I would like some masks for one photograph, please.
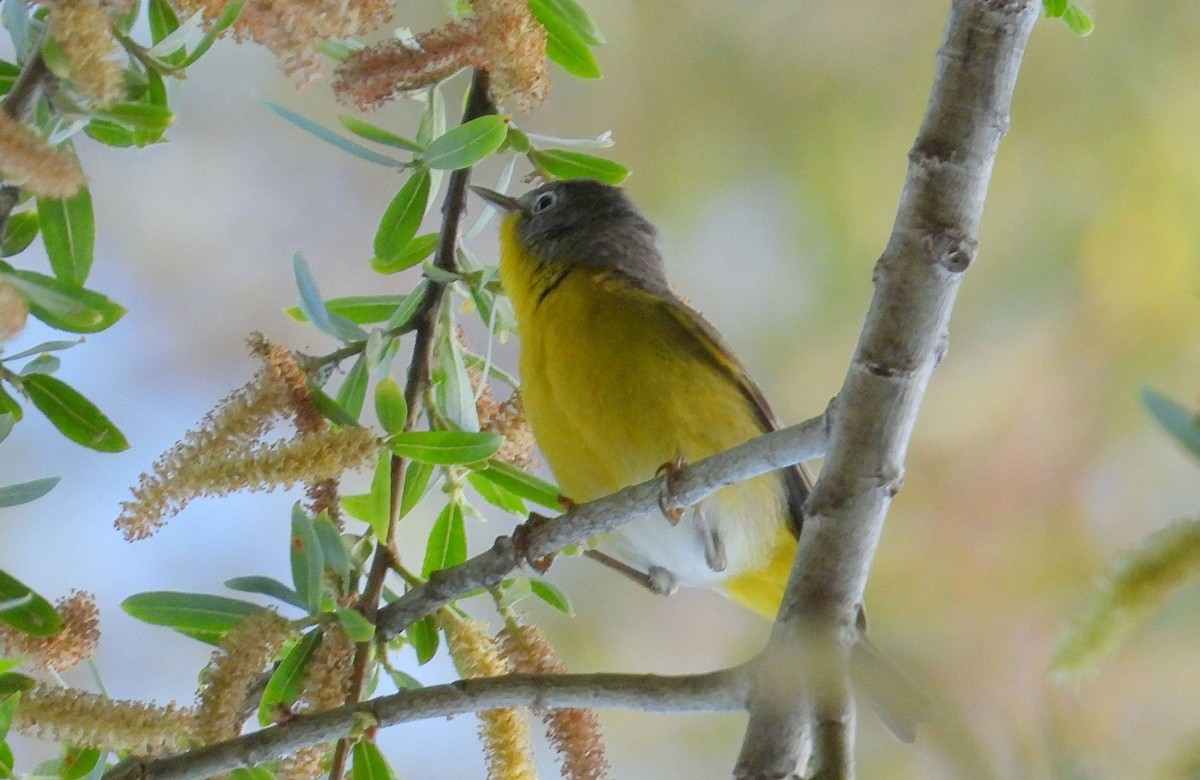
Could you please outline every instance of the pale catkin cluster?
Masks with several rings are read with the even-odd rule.
[[[0,345],[14,338],[22,333],[25,327],[29,311],[26,301],[11,285],[4,281],[0,281]]]
[[[484,745],[489,780],[536,780],[537,775],[528,720],[522,710],[517,708],[503,708],[483,711],[477,714],[481,721],[480,738]],[[449,652],[457,670],[464,678],[491,677],[511,673],[511,668],[496,642],[487,632],[487,624],[481,621],[471,621],[457,617],[448,610],[442,610],[438,615],[438,623],[445,634]]]
[[[608,777],[610,768],[606,756],[598,719],[592,710],[581,708],[551,709],[540,713],[550,743],[559,755],[562,776],[568,780],[602,780]],[[568,669],[558,656],[542,630],[535,626],[518,625],[514,623],[505,628],[500,635],[500,647],[516,673],[550,675],[568,673]]]
[[[220,402],[195,428],[156,461],[149,472],[142,475],[114,525],[130,540],[147,538],[196,496],[222,496],[238,490],[268,491],[301,483],[313,487],[338,478],[346,470],[363,468],[375,461],[379,442],[368,429],[351,426],[332,428],[319,419],[293,355],[257,336],[251,340],[251,351],[265,363],[252,381]],[[261,438],[284,416],[296,422],[297,434],[291,438],[264,444]],[[329,485],[318,490],[329,501]]]
[[[351,692],[351,679],[355,646],[339,625],[325,626],[321,641],[307,667],[302,689],[294,708],[295,712],[318,712],[346,704]],[[282,780],[316,780],[328,771],[323,762],[328,749],[328,745],[315,745],[298,751],[278,761],[277,776]]]
[[[1069,628],[1055,651],[1052,667],[1054,673],[1065,676],[1077,675],[1089,669],[1111,652],[1134,623],[1162,604],[1170,593],[1184,582],[1200,576],[1200,519],[1183,519],[1175,522],[1149,536],[1140,547],[1118,558],[1104,574],[1082,613]]]
[[[178,750],[191,740],[194,724],[194,712],[171,704],[164,707],[133,701],[119,701],[76,689],[38,685],[22,694],[13,725],[16,730],[49,741],[78,746],[95,747],[118,752],[126,751],[145,756]]]
[[[0,111],[0,173],[5,181],[18,185],[34,195],[52,198],[66,198],[75,195],[84,183],[84,177],[76,157],[69,151],[52,147],[36,130],[15,120],[4,111]]]
[[[59,45],[66,59],[71,84],[96,107],[103,108],[121,99],[126,94],[122,63],[115,58],[118,53],[118,46],[111,29],[112,20],[102,0],[52,0],[48,6],[47,22],[49,35]]]
[[[544,102],[549,86],[545,49],[547,38],[545,29],[534,19],[525,0],[472,0],[472,16],[415,35],[415,44],[398,40],[388,40],[357,51],[336,69],[334,91],[343,102],[364,110],[376,108],[400,95],[432,85],[463,68],[472,67],[489,71],[489,94],[496,103],[512,105],[523,112]]]
[[[490,385],[483,382],[481,372],[472,366],[467,372],[473,391],[477,394],[476,408],[481,430],[504,436],[504,443],[494,457],[498,460],[523,469],[535,468],[539,465],[534,456],[536,441],[528,422],[519,390],[515,390],[504,402],[498,402]]]
[[[0,623],[0,647],[7,655],[24,657],[38,667],[59,672],[68,671],[94,654],[100,638],[98,610],[93,594],[83,591],[73,591],[70,595],[59,600],[56,607],[63,620],[63,628],[57,633],[48,637],[31,636]]]
[[[289,621],[272,611],[266,610],[249,615],[226,634],[202,675],[203,683],[197,695],[196,736],[201,744],[209,744],[237,736],[245,719],[244,709],[251,690],[261,673],[274,661],[287,640],[295,633]]]

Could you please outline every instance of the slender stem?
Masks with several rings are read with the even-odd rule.
[[[431,281],[413,321],[415,337],[404,393],[408,411],[405,429],[410,430],[416,425],[423,407],[423,399],[430,383],[438,318],[447,285]],[[391,487],[387,536],[378,542],[358,608],[368,620],[376,621],[386,576],[396,559],[394,552],[395,529],[399,520],[402,490],[408,464],[406,459],[392,454],[390,461]],[[449,271],[454,271],[462,215],[465,211],[470,168],[463,168],[451,174],[442,208],[443,222],[433,266]],[[496,112],[488,94],[488,76],[486,71],[476,69],[470,85],[462,123]],[[364,642],[357,646],[352,666],[349,702],[359,701],[368,675],[372,643]],[[329,776],[330,780],[341,780],[351,743],[342,738],[335,747]]]

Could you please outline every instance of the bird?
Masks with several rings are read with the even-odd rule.
[[[667,279],[655,229],[623,189],[590,179],[553,181],[516,198],[478,187],[472,189],[501,210],[499,274],[502,288],[512,301],[520,343],[521,396],[531,430],[563,494],[575,502],[591,501],[666,471],[669,478],[686,464],[720,452],[780,427],[762,392],[715,328],[673,291]],[[803,507],[812,483],[802,466],[794,466],[724,488],[678,516],[649,515],[628,522],[587,554],[658,593],[671,593],[681,587],[711,587],[762,616],[773,618],[779,608],[803,523]]]

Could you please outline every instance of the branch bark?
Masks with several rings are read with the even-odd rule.
[[[602,707],[658,712],[732,711],[744,708],[749,684],[745,666],[710,673],[672,677],[651,675],[591,674],[553,676],[519,675],[461,680],[455,683],[402,692],[318,713],[300,716],[287,723],[176,755],[155,759],[126,759],[104,775],[104,780],[198,780],[266,762],[308,746],[325,743],[371,726],[381,727],[496,708],[524,706],[539,710],[573,707],[593,708]]]
[[[903,458],[932,371],[945,352],[950,314],[963,273],[976,256],[979,223],[998,145],[1009,125],[1009,106],[1024,49],[1042,3],[1038,0],[954,0],[925,118],[916,141],[891,238],[875,269],[875,292],[852,364],[833,408],[829,452],[806,510],[803,534],[783,604],[752,693],[750,723],[734,775],[741,780],[794,778],[802,769],[812,705],[796,705],[839,680],[813,680],[810,672],[772,674],[796,658],[798,645],[834,643],[843,662],[858,639],[856,623],[870,565],[889,504],[903,482]],[[834,769],[844,757],[817,755],[819,777],[851,777],[852,765]],[[837,713],[827,712],[819,718],[825,723]],[[822,669],[819,663],[802,669]]]

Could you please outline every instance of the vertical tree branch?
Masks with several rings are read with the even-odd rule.
[[[925,118],[910,156],[910,164],[891,238],[875,269],[875,292],[853,361],[835,405],[829,452],[807,508],[803,535],[763,668],[787,667],[787,659],[797,657],[796,641],[836,642],[843,660],[857,640],[856,620],[870,565],[888,507],[903,480],[903,461],[920,403],[933,369],[945,351],[949,318],[963,273],[974,258],[982,209],[998,145],[1008,126],[1010,101],[1024,49],[1041,4],[1038,0],[954,0]],[[759,674],[752,697],[750,722],[735,773],[744,780],[793,777],[803,755],[807,708],[795,704],[805,692],[832,682],[782,676],[790,691],[781,691],[775,675]],[[835,756],[818,756],[818,774],[825,777],[821,762],[840,760]]]
[[[424,395],[430,384],[437,323],[447,285],[430,280],[415,321],[414,343],[404,393],[408,408],[405,430],[414,429],[422,411]],[[392,454],[390,462],[391,491],[386,539],[378,542],[358,609],[372,622],[376,621],[385,580],[392,563],[395,531],[399,519],[402,490],[408,464],[406,459]],[[443,222],[433,262],[436,267],[450,271],[455,269],[461,219],[466,209],[467,188],[471,171],[469,167],[451,172],[442,210]],[[463,123],[496,111],[488,93],[488,73],[477,69],[473,75],[462,119]],[[352,670],[350,703],[359,701],[368,675],[371,642],[357,645]],[[335,748],[329,776],[330,780],[342,780],[349,748],[349,740],[341,739]]]

